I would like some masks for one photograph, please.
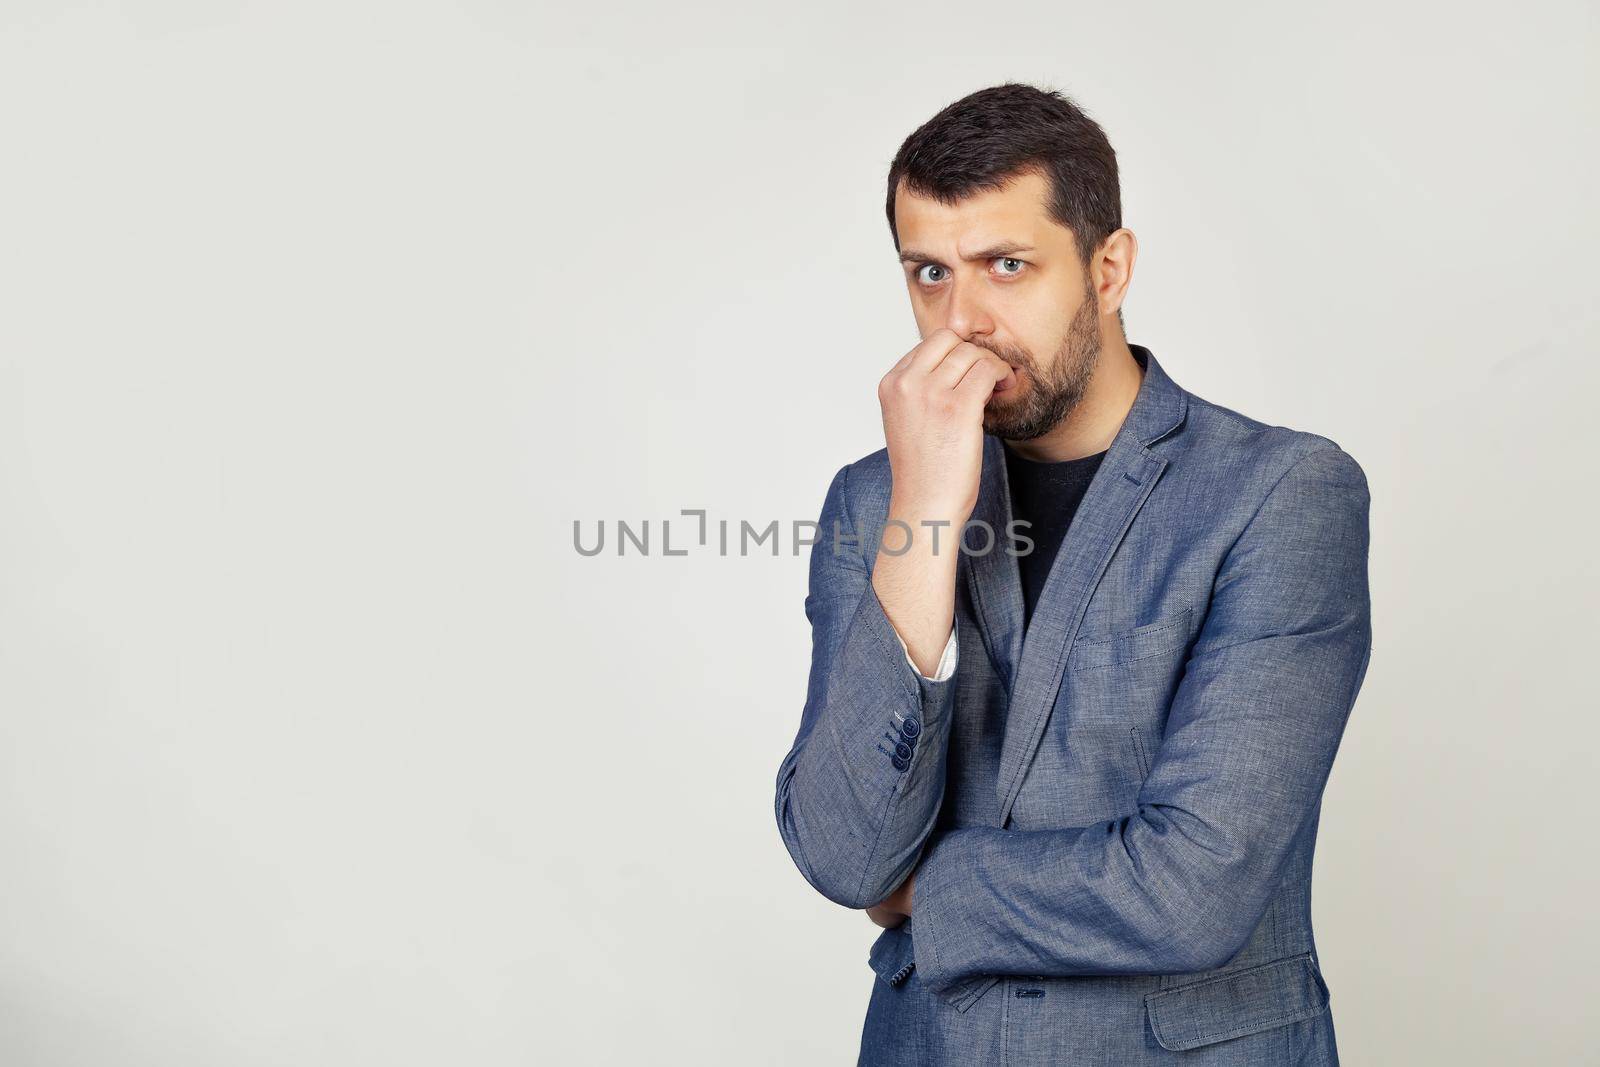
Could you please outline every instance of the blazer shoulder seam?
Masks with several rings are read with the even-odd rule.
[[[1262,498],[1229,547],[1226,553],[1230,555],[1254,524],[1279,486],[1297,469],[1313,457],[1344,451],[1336,444],[1329,442],[1326,447],[1313,447],[1293,460],[1275,479]]]

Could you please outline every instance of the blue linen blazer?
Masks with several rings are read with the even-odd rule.
[[[1135,400],[1081,502],[1026,630],[1018,567],[1006,536],[1011,517],[1002,441],[987,435],[975,518],[998,534],[993,552],[976,526],[957,564],[957,669],[947,681],[930,681],[913,670],[869,582],[892,486],[886,449],[843,467],[826,490],[804,606],[812,628],[812,662],[799,731],[776,776],[776,817],[784,844],[805,879],[826,898],[856,910],[880,902],[917,868],[912,918],[875,940],[861,1064],[1337,1064],[1329,991],[1317,959],[1310,909],[1312,860],[1324,786],[1370,657],[1369,489],[1359,464],[1329,438],[1257,421],[1183,390],[1144,346],[1130,346],[1145,372]]]

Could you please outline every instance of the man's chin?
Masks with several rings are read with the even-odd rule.
[[[1047,426],[1038,412],[1031,410],[1028,404],[1002,405],[992,403],[986,407],[981,427],[985,433],[1010,441],[1034,440],[1045,435],[1063,420]]]
[[[1016,389],[1004,393],[991,395],[985,406],[983,416],[983,428],[986,433],[1007,437],[1019,429],[1025,414],[1026,404],[1022,397],[1018,395],[1021,391]]]
[[[983,423],[983,430],[987,434],[1010,440],[1030,439],[1037,435],[1022,420],[1002,414],[986,413]]]

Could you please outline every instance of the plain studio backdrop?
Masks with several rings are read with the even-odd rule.
[[[1254,417],[1330,436],[1362,463],[1372,484],[1374,655],[1326,794],[1313,894],[1316,929],[1343,1056],[1352,1064],[1576,1063],[1593,1056],[1595,694],[1595,477],[1596,17],[1592,4],[1345,4],[1316,13],[1273,5],[748,6],[588,5],[563,13],[512,3],[9,3],[0,13],[0,934],[0,1064],[31,1065],[852,1063],[872,980],[865,958],[877,927],[813,893],[782,848],[772,809],[776,770],[798,727],[809,655],[803,549],[789,524],[815,518],[832,473],[882,444],[875,383],[918,338],[883,214],[885,171],[901,139],[951,100],[1012,79],[1067,91],[1106,127],[1122,162],[1125,220],[1141,241],[1126,323],[1182,386]],[[650,552],[616,555],[616,521],[650,525]],[[609,535],[601,556],[575,551],[573,522]],[[782,535],[740,556],[740,522]]]

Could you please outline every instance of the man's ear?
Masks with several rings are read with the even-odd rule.
[[[1119,314],[1130,284],[1138,252],[1137,239],[1130,229],[1120,228],[1107,237],[1091,258],[1090,273],[1101,315]]]

